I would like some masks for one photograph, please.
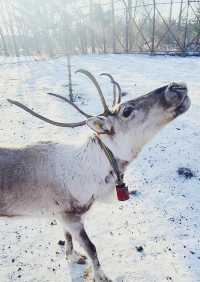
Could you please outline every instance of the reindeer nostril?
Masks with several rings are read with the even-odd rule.
[[[168,88],[173,91],[182,91],[187,90],[187,85],[184,83],[171,83]]]

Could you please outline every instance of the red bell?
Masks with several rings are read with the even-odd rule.
[[[126,183],[121,183],[123,184],[117,185],[116,186],[117,197],[119,201],[125,201],[129,199],[129,194],[128,187],[124,184]]]

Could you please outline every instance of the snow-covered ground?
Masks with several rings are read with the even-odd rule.
[[[187,58],[160,56],[155,57],[135,55],[106,55],[104,56],[72,56],[73,71],[79,68],[86,68],[97,76],[102,72],[110,72],[120,83],[124,91],[130,93],[123,99],[129,99],[143,94],[171,81],[184,81],[188,84],[192,105],[189,111],[165,128],[143,151],[129,169],[126,175],[130,190],[137,190],[136,196],[132,196],[130,201],[124,203],[114,202],[110,204],[102,203],[97,203],[86,217],[86,226],[91,238],[96,244],[101,262],[105,271],[114,281],[141,282],[162,282],[166,281],[185,282],[200,282],[200,138],[200,58]],[[8,104],[5,98],[15,98],[37,109],[48,117],[61,121],[77,121],[81,118],[67,105],[45,94],[49,91],[66,94],[67,69],[65,58],[53,60],[37,62],[29,58],[24,58],[20,61],[0,58],[0,143],[21,144],[26,144],[41,140],[72,140],[80,134],[86,135],[87,128],[73,130],[69,129],[56,128],[34,118],[15,107]],[[25,282],[65,282],[72,281],[79,282],[84,281],[83,275],[90,265],[82,266],[70,265],[65,261],[64,248],[58,245],[58,241],[64,239],[61,226],[51,219],[30,219],[0,220],[0,282],[20,281]],[[91,113],[97,113],[101,111],[101,107],[93,86],[81,75],[73,76],[75,93],[85,99],[77,99],[81,107]],[[112,97],[112,88],[107,78],[99,77],[103,89],[110,102]],[[194,177],[187,179],[177,173],[179,167],[188,167],[194,172]],[[139,252],[137,247],[143,247],[143,251]]]

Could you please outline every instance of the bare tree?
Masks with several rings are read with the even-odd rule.
[[[1,22],[0,31],[0,54],[17,56],[24,55],[50,56],[61,55],[72,53],[75,54],[79,53],[98,52],[106,53],[111,51],[116,52],[148,51],[153,53],[162,50],[177,50],[182,51],[189,50],[197,50],[199,21],[198,1],[169,0],[163,4],[153,0],[149,1],[127,0],[105,0],[103,3],[96,0],[83,1],[79,0],[74,1],[60,0],[0,0],[0,7]]]

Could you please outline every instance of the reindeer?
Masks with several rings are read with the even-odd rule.
[[[181,114],[188,110],[190,104],[190,100],[187,94],[187,86],[182,83],[171,83],[138,98],[121,103],[121,86],[108,74],[102,74],[109,76],[113,84],[114,92],[113,106],[109,109],[98,82],[92,74],[85,70],[78,71],[87,76],[95,85],[105,111],[97,116],[92,116],[84,112],[76,105],[61,95],[50,93],[49,94],[64,100],[71,105],[85,117],[83,121],[75,123],[62,123],[51,120],[39,114],[17,101],[8,100],[13,104],[48,123],[58,126],[71,128],[86,125],[92,130],[86,141],[73,144],[42,142],[20,148],[0,148],[0,217],[45,216],[53,216],[58,218],[63,224],[67,246],[66,254],[69,259],[84,264],[86,258],[74,251],[72,237],[77,240],[84,249],[92,261],[95,281],[111,281],[104,273],[99,262],[95,246],[90,240],[84,228],[83,216],[90,208],[96,200],[105,198],[110,194],[115,192],[115,187],[122,178],[128,166],[136,157],[146,143],[167,124]]]

